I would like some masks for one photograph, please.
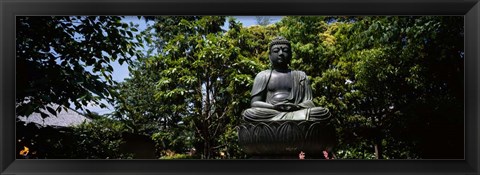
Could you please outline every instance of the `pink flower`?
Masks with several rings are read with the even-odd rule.
[[[328,155],[328,152],[327,151],[323,151],[323,152],[325,159],[330,159]]]
[[[305,154],[302,150],[299,154],[299,159],[303,159],[301,160],[305,159]]]

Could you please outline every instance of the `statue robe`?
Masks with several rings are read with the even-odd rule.
[[[273,109],[253,107],[246,110],[242,113],[245,120],[250,121],[264,121],[287,120],[324,120],[330,117],[330,113],[327,109],[320,107],[316,107],[312,101],[312,90],[309,84],[306,74],[302,71],[290,71],[293,78],[291,91],[287,99],[288,102],[298,105],[304,108],[299,110],[287,112]],[[260,93],[266,93],[265,98],[265,102],[274,105],[282,102],[276,100],[272,98],[272,94],[267,91],[271,70],[266,70],[257,74],[254,83],[251,93],[251,96],[264,95]]]

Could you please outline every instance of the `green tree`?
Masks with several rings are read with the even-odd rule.
[[[130,77],[126,78],[124,82],[118,83],[115,87],[118,93],[118,97],[116,102],[115,109],[113,116],[117,119],[124,122],[131,131],[133,133],[147,134],[151,135],[158,127],[164,126],[169,122],[162,118],[161,117],[161,107],[169,105],[154,99],[155,89],[154,87],[159,78],[159,77],[155,71],[151,69],[147,69],[143,58],[139,58],[130,64]]]
[[[89,103],[93,103],[102,107],[106,105],[99,101],[106,98],[111,103],[115,94],[109,87],[114,84],[111,74],[113,70],[111,63],[117,61],[121,64],[130,61],[131,57],[138,55],[134,48],[141,46],[140,42],[133,42],[133,32],[137,31],[136,27],[122,22],[122,17],[108,16],[70,16],[66,17],[58,16],[53,17],[47,16],[22,16],[16,18],[16,90],[17,115],[25,116],[35,112],[41,112],[39,108],[44,108],[54,115],[61,110],[65,110],[72,103],[78,109],[82,109]],[[45,106],[50,103],[60,104],[59,108],[55,109]],[[43,118],[48,115],[42,113]]]
[[[176,152],[182,152],[193,146],[188,141],[193,134],[185,126],[179,113],[174,111],[181,111],[164,100],[159,100],[154,96],[157,92],[156,86],[157,82],[161,79],[160,70],[153,66],[147,66],[147,59],[141,58],[130,64],[130,78],[125,79],[125,81],[120,83],[116,87],[119,93],[115,106],[115,111],[112,116],[121,121],[128,128],[129,132],[149,136],[157,143],[157,157],[162,156],[162,150],[168,150]]]
[[[131,158],[134,156],[121,150],[121,144],[125,142],[122,137],[122,133],[126,132],[126,128],[124,124],[116,120],[101,117],[90,122],[81,124],[73,127],[55,127],[49,126],[43,127],[39,127],[32,123],[26,124],[21,121],[17,123],[17,151],[23,149],[23,146],[29,147],[30,151],[27,155],[29,159],[116,159],[124,159]],[[18,159],[27,158],[17,154]]]
[[[463,127],[462,111],[463,107],[463,80],[462,76],[463,66],[463,25],[461,17],[287,17],[282,20],[281,32],[293,42],[294,56],[292,67],[305,70],[311,77],[317,104],[330,108],[338,123],[339,147],[340,157],[353,158],[371,158],[371,153],[361,150],[370,150],[375,153],[375,158],[401,158],[430,157],[435,154],[455,158],[463,150],[457,143],[462,143],[461,134]],[[445,144],[436,148],[424,140],[439,144],[442,139],[448,139],[453,144]],[[451,150],[448,154],[444,154],[445,150]]]
[[[180,28],[172,38],[161,36],[159,38],[166,42],[161,54],[156,57],[151,64],[160,66],[162,69],[159,73],[162,78],[157,83],[157,92],[154,96],[158,99],[172,104],[169,108],[174,116],[180,116],[185,124],[194,131],[193,144],[201,153],[201,157],[208,159],[213,157],[218,148],[222,146],[218,144],[216,138],[221,135],[228,123],[227,113],[230,106],[226,105],[231,101],[231,95],[227,94],[223,85],[227,84],[225,69],[231,54],[231,47],[227,45],[226,40],[221,37],[223,32],[220,28],[225,21],[225,17],[207,17],[195,18],[192,20],[188,17],[185,19],[181,19],[177,25],[171,25]],[[158,33],[163,33],[167,29],[160,29]],[[161,20],[157,23],[161,26]]]
[[[146,37],[156,38],[155,43],[157,55],[144,59],[140,59],[132,67],[131,73],[132,77],[120,86],[121,101],[117,108],[120,115],[127,117],[125,121],[136,121],[133,116],[147,120],[138,123],[150,123],[156,120],[162,125],[152,136],[162,148],[177,151],[183,151],[195,147],[201,158],[220,158],[220,151],[227,157],[232,158],[244,156],[236,143],[236,132],[235,127],[240,121],[241,111],[249,106],[249,93],[255,74],[260,70],[268,68],[268,43],[277,30],[275,26],[245,28],[233,18],[228,20],[230,28],[228,32],[221,29],[227,17],[168,16],[170,17],[147,17],[148,20],[154,20],[155,35]],[[143,111],[148,111],[149,116]]]
[[[205,65],[201,64],[205,61],[198,57],[197,48],[205,36],[211,39],[216,39],[215,34],[221,30],[219,26],[223,24],[224,17],[205,19],[203,20],[198,17],[160,17],[156,19],[157,37],[159,38],[160,54],[147,61],[147,65],[157,70],[161,78],[156,83],[155,99],[170,104],[161,110],[166,114],[171,114],[172,117],[182,118],[182,124],[184,124],[189,128],[194,128],[197,130],[190,130],[196,135],[191,135],[188,139],[195,140],[193,144],[201,144],[201,149],[197,146],[194,146],[202,153],[204,158],[210,158],[212,151],[213,137],[215,137],[216,133],[209,134],[218,126],[214,123],[210,124],[211,120],[204,121],[203,119],[215,117],[218,121],[220,116],[210,113],[211,108],[207,102],[212,98],[211,81],[204,79],[208,74],[216,72],[204,72],[199,70],[208,70]],[[203,137],[204,142],[202,144],[197,137]],[[204,24],[196,28],[196,22]],[[203,85],[206,90],[201,89]],[[209,94],[204,94],[207,90]],[[174,125],[179,125],[175,122]]]
[[[69,154],[67,158],[92,159],[131,159],[133,155],[121,151],[121,144],[125,142],[122,137],[122,133],[128,132],[125,124],[117,120],[113,120],[108,118],[103,117],[94,120],[90,123],[84,123],[75,127],[69,132],[67,134],[63,140],[62,149]]]
[[[356,104],[356,111],[368,118],[372,125],[369,134],[375,145],[377,158],[382,158],[384,153],[387,157],[401,156],[397,151],[404,147],[409,147],[411,155],[415,155],[425,158],[431,158],[432,151],[450,158],[461,156],[462,149],[460,145],[463,141],[460,137],[463,130],[463,76],[463,20],[459,17],[367,17],[356,23],[353,29],[360,33],[354,41],[365,49],[353,53],[366,53],[365,58],[359,61],[354,67],[357,81],[354,85],[362,94],[362,98]],[[451,144],[445,144],[439,147],[426,142],[425,139],[435,144],[448,140]],[[442,154],[446,150],[450,150],[448,154]],[[423,138],[417,138],[412,135],[419,135]],[[448,127],[441,123],[449,123]],[[382,150],[388,147],[392,150]]]

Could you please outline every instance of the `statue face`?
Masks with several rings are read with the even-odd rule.
[[[269,54],[270,60],[271,62],[274,67],[277,66],[287,66],[290,62],[291,56],[291,52],[290,47],[286,44],[276,44],[278,45],[273,45],[270,49],[270,56]]]

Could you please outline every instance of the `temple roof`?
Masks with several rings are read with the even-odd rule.
[[[92,120],[91,118],[87,117],[72,109],[68,108],[66,109],[68,110],[63,110],[56,115],[56,116],[51,114],[47,111],[43,109],[39,109],[42,111],[49,116],[43,120],[40,113],[33,113],[27,117],[23,116],[18,117],[19,119],[27,124],[30,123],[34,123],[39,124],[39,125],[44,127],[48,126],[59,127],[66,127],[78,125],[84,122],[91,122]],[[52,109],[56,109],[60,106],[56,104],[51,104],[47,106],[54,108]]]

